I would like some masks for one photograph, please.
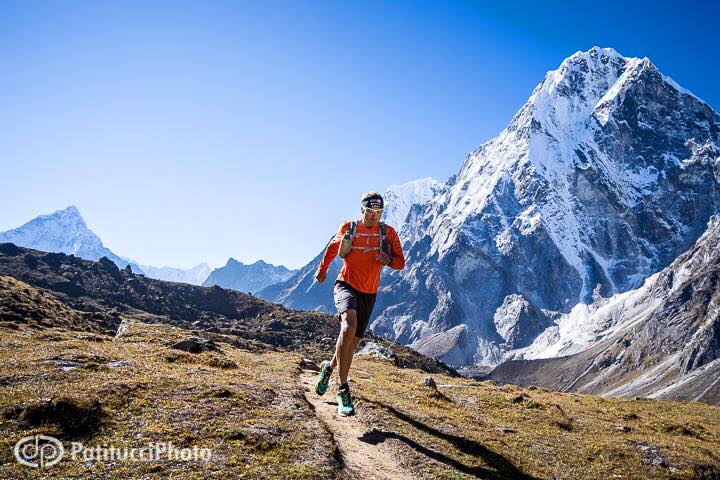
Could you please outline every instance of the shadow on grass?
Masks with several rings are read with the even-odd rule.
[[[363,398],[365,402],[375,405],[386,410],[399,419],[424,432],[446,441],[463,453],[481,458],[489,467],[474,467],[466,465],[452,458],[423,446],[402,434],[374,429],[364,434],[359,440],[373,444],[379,443],[388,438],[394,438],[403,442],[420,453],[454,468],[462,472],[476,477],[497,480],[517,479],[524,480],[531,480],[535,478],[525,474],[517,468],[505,457],[470,439],[440,431],[408,416],[392,407],[382,403]]]

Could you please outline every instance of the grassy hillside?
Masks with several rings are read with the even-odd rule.
[[[429,374],[419,368],[399,368],[397,357],[358,356],[354,361],[350,384],[356,398],[357,416],[330,423],[323,419],[303,379],[314,378],[313,362],[304,361],[302,353],[257,342],[238,342],[225,334],[199,332],[158,323],[123,322],[118,337],[92,328],[93,319],[63,303],[53,294],[9,278],[0,278],[0,469],[0,478],[146,478],[150,479],[261,478],[365,478],[371,473],[359,469],[351,457],[375,445],[409,478],[544,478],[582,479],[631,478],[712,479],[720,476],[720,409],[703,404],[644,400],[621,400],[495,385],[440,373]],[[153,442],[170,442],[177,447],[201,446],[213,449],[210,461],[106,462],[65,459],[44,471],[21,466],[14,459],[11,448],[20,437],[40,433],[89,445],[140,446]],[[172,346],[192,338],[205,350],[192,354]],[[345,425],[365,433],[340,441]],[[332,406],[334,389],[321,399]],[[382,479],[382,465],[373,477]],[[21,322],[16,313],[25,307]]]

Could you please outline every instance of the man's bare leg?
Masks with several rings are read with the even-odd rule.
[[[348,372],[350,368],[353,360],[355,351],[360,340],[360,338],[358,337],[354,337],[353,340],[353,346],[350,352],[350,355],[348,363]]]
[[[354,353],[361,339],[360,337],[355,336],[353,339],[353,349],[352,347],[353,357],[350,359],[354,358]],[[334,353],[334,354],[331,361],[330,367],[333,371],[337,366],[337,353]]]
[[[336,346],[336,350],[331,365],[334,364],[338,366],[338,371],[341,385],[347,383],[347,377],[355,344],[354,340],[354,336],[356,328],[356,312],[353,308],[341,313],[341,327]]]

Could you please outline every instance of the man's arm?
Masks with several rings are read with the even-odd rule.
[[[405,260],[400,240],[394,228],[388,226],[387,233],[387,239],[390,243],[391,251],[391,255],[392,259],[388,265],[389,267],[394,269],[399,270],[403,269],[405,265]]]
[[[340,244],[345,233],[349,227],[349,222],[344,222],[339,228],[337,232],[329,243],[318,267],[316,274],[316,279],[320,273],[324,281],[324,278],[330,265],[338,253]]]

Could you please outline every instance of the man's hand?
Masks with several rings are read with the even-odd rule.
[[[317,270],[315,275],[315,279],[319,282],[317,283],[322,283],[325,281],[326,277],[326,272],[323,272],[319,270]]]
[[[382,252],[378,254],[375,257],[377,261],[383,265],[387,265],[392,261],[392,257],[386,253]]]

